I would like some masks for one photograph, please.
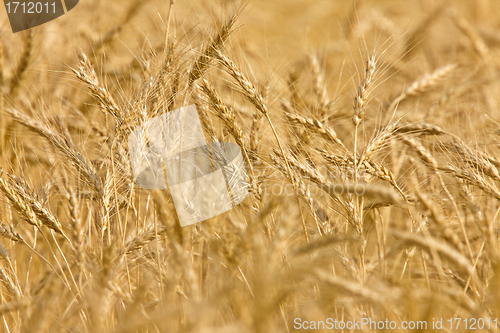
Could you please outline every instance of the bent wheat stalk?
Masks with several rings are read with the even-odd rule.
[[[255,87],[251,82],[238,68],[235,63],[223,54],[220,51],[216,50],[215,55],[223,65],[225,70],[233,77],[242,89],[245,97],[254,105],[256,109],[262,113],[266,118],[272,130],[275,137],[280,150],[285,159],[285,162],[288,173],[291,175],[289,162],[286,157],[281,141],[273,124],[261,93],[259,93]],[[293,185],[294,183],[293,176],[290,179]]]
[[[437,69],[433,72],[425,75],[421,78],[415,81],[409,86],[396,98],[392,101],[388,109],[388,112],[392,113],[401,102],[407,98],[411,96],[415,96],[424,93],[433,88],[450,73],[457,68],[457,64],[448,64]]]

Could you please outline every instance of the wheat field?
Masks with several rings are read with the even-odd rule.
[[[0,332],[258,332],[411,332],[499,331],[500,309],[500,148],[500,3],[496,0],[453,1],[449,0],[265,1],[140,0],[112,1],[82,0],[73,11],[44,25],[13,35],[2,8],[0,47]],[[243,202],[230,211],[200,223],[181,228],[170,190],[147,190],[136,185],[129,158],[128,135],[148,119],[194,103],[208,141],[228,141],[237,144],[243,152],[249,193]]]

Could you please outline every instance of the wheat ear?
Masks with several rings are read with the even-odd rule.
[[[15,70],[14,75],[10,83],[9,91],[11,96],[17,96],[20,87],[29,65],[32,58],[33,50],[33,34],[34,34],[33,30],[29,30],[24,40],[24,47],[23,52]]]
[[[26,222],[39,228],[43,225],[64,236],[69,242],[69,239],[65,236],[60,223],[56,217],[47,210],[32,190],[28,186],[25,182],[20,179],[9,174],[0,168],[0,189],[11,203],[16,210],[23,218]]]
[[[103,194],[101,181],[89,160],[81,154],[74,145],[70,138],[66,138],[55,132],[44,124],[14,109],[6,109],[7,113],[14,119],[47,139],[61,153],[66,156],[79,172],[83,175],[83,179],[94,191],[99,198]]]
[[[189,86],[190,86],[205,73],[209,66],[213,58],[218,51],[224,47],[224,43],[228,38],[235,22],[239,14],[235,14],[223,25],[215,36],[211,40],[194,63],[189,73]]]
[[[231,77],[233,77],[242,89],[244,95],[255,107],[259,111],[266,117],[275,137],[280,150],[285,159],[285,163],[287,168],[288,173],[291,175],[289,163],[287,159],[279,137],[273,124],[270,117],[262,95],[255,87],[251,82],[239,69],[234,62],[220,52],[218,50],[215,54],[224,67]],[[294,183],[293,177],[289,179]]]
[[[201,88],[209,100],[212,107],[216,112],[217,117],[221,119],[227,129],[235,139],[236,143],[240,146],[245,161],[250,171],[248,175],[250,179],[250,183],[253,188],[257,190],[260,199],[260,192],[256,183],[253,165],[248,155],[242,131],[235,119],[234,112],[229,109],[219,96],[216,91],[207,80],[203,79]]]
[[[286,117],[293,123],[298,124],[304,126],[307,130],[322,136],[325,140],[330,141],[334,143],[340,145],[347,153],[347,149],[344,145],[342,141],[338,139],[337,135],[333,128],[323,125],[323,123],[316,119],[306,117],[290,113],[286,113]]]
[[[78,54],[79,63],[78,65],[78,69],[72,69],[78,79],[85,83],[90,90],[93,96],[99,100],[101,107],[113,116],[117,121],[121,119],[122,115],[120,109],[112,96],[106,87],[101,84],[98,79],[92,64],[84,53],[80,51]]]
[[[402,141],[416,151],[422,161],[432,169],[436,174],[442,187],[451,203],[459,221],[461,228],[467,247],[471,260],[473,262],[473,257],[466,229],[465,228],[465,223],[462,218],[457,204],[454,198],[448,189],[445,183],[441,174],[438,170],[440,169],[436,159],[432,155],[424,146],[417,141],[411,138],[401,137]]]
[[[432,72],[425,75],[411,84],[396,98],[392,101],[389,107],[389,112],[393,112],[400,103],[407,98],[411,96],[414,96],[425,93],[433,88],[450,73],[458,66],[455,64],[449,64],[439,68]]]

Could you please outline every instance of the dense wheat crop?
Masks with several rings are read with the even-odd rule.
[[[77,8],[55,21],[12,35],[5,13],[0,9],[0,332],[242,332],[345,331],[499,331],[500,310],[500,148],[500,3],[496,0],[454,1],[404,0],[328,1],[300,0],[209,1],[185,0],[113,1],[81,0]],[[195,103],[207,141],[231,141],[240,146],[247,173],[249,194],[236,208],[203,222],[181,228],[170,191],[141,189],[135,182],[129,159],[128,135],[148,119]]]

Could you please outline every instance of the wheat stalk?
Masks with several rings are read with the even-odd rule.
[[[269,115],[268,110],[265,104],[261,93],[259,93],[255,87],[251,82],[239,69],[234,62],[227,57],[223,54],[218,51],[214,53],[223,65],[225,70],[234,78],[242,89],[244,95],[255,107],[259,111],[266,117],[275,137],[282,155],[286,156],[279,137]],[[289,163],[285,156],[285,163],[289,174],[291,175]],[[295,181],[291,178],[292,183]]]
[[[219,50],[223,48],[225,42],[228,38],[231,32],[235,22],[237,20],[238,14],[235,14],[223,25],[215,36],[210,40],[208,44],[194,63],[189,73],[189,84],[192,85],[197,79],[201,78],[208,68],[212,60]]]
[[[106,87],[101,84],[98,79],[94,69],[88,58],[81,50],[78,54],[79,62],[78,69],[72,69],[77,78],[87,85],[91,92],[94,97],[99,100],[101,107],[114,117],[117,121],[121,121],[122,113],[120,109],[112,96]]]
[[[14,109],[8,109],[7,112],[12,118],[44,137],[61,153],[65,156],[82,175],[84,180],[94,191],[98,197],[102,197],[102,186],[101,181],[93,167],[86,157],[79,152],[73,144],[70,138],[65,138],[48,127],[44,124]]]
[[[0,189],[11,203],[16,210],[23,218],[26,222],[39,228],[43,225],[66,237],[62,229],[62,226],[56,217],[47,210],[34,193],[25,182],[18,178],[15,178],[0,168]]]
[[[393,112],[400,103],[409,97],[419,95],[424,93],[432,89],[436,86],[450,73],[457,68],[457,64],[449,64],[444,66],[443,66],[430,73],[425,74],[424,76],[417,80],[413,82],[396,98],[392,101],[388,109],[389,112]]]
[[[222,120],[226,128],[235,139],[236,143],[240,146],[245,161],[250,171],[249,176],[251,185],[257,192],[259,199],[260,197],[260,192],[255,177],[253,165],[248,155],[246,146],[244,141],[243,132],[235,120],[234,111],[230,110],[221,99],[215,90],[210,84],[210,83],[203,78],[201,88],[208,98],[210,102],[210,104],[216,112],[217,117]]]
[[[317,134],[321,136],[326,140],[339,145],[346,151],[348,150],[344,145],[342,141],[338,139],[336,132],[330,127],[325,126],[318,120],[302,116],[289,113],[286,113],[286,117],[288,118],[290,122],[304,126],[307,130]]]

